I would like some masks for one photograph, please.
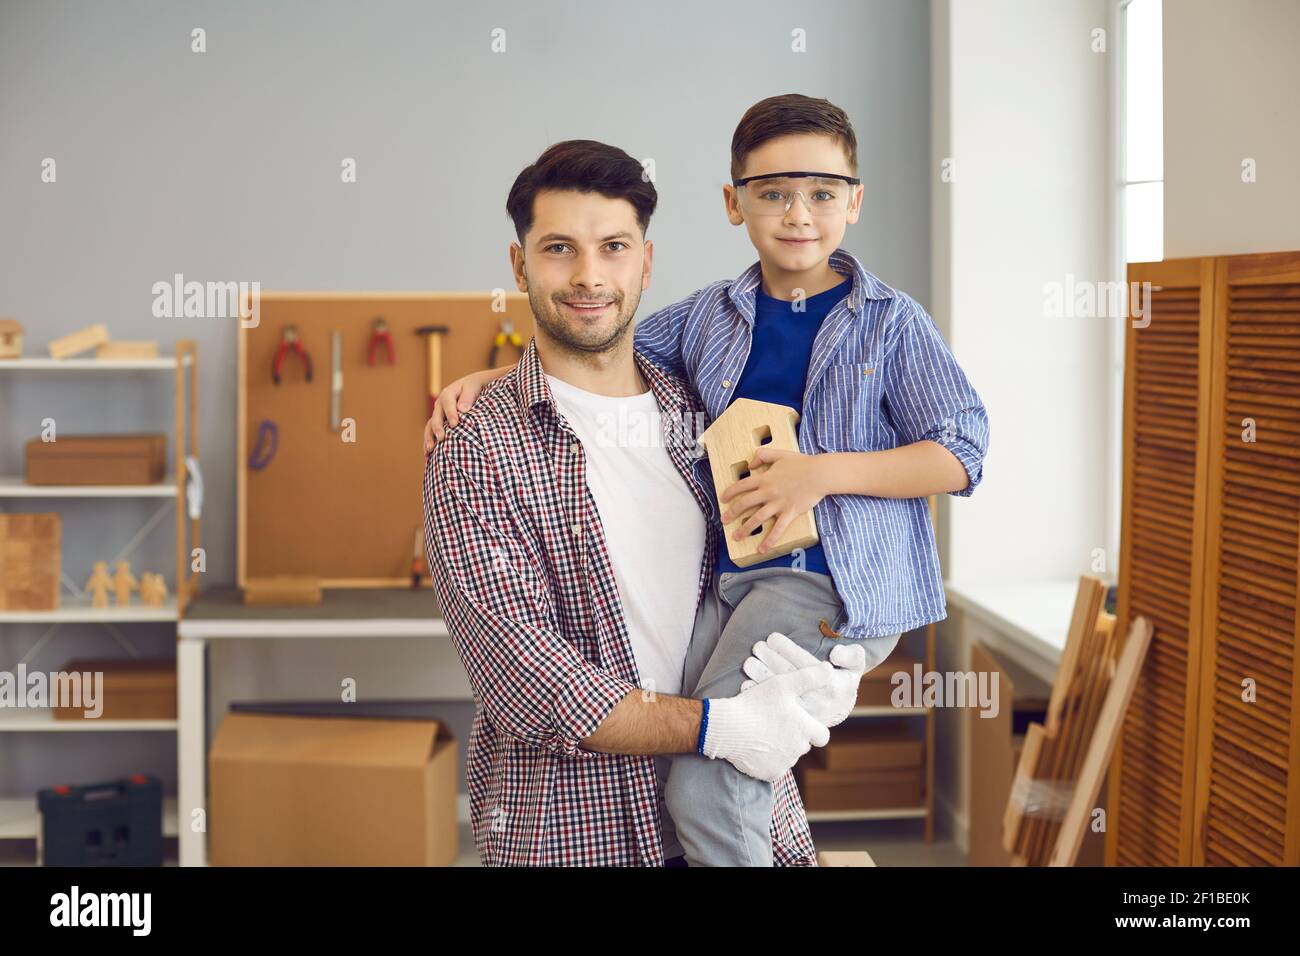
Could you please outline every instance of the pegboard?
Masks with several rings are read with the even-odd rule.
[[[427,340],[415,330],[426,325],[446,326],[441,342],[441,384],[487,367],[493,340],[505,317],[527,344],[534,330],[526,295],[479,293],[349,293],[263,292],[256,326],[239,328],[237,410],[238,584],[274,576],[314,577],[325,587],[409,587],[415,530],[422,527],[423,427],[429,413]],[[283,359],[280,384],[273,382],[272,370],[285,326],[295,326],[312,364],[312,379],[307,382],[303,361],[291,352]],[[332,428],[332,332],[341,332],[341,419],[352,422],[351,432]],[[262,468],[249,467],[264,420],[275,424],[275,450]],[[384,346],[377,347],[373,366],[368,360],[372,329],[375,318],[385,320],[395,348],[393,365]],[[504,348],[496,364],[517,360],[517,349]]]

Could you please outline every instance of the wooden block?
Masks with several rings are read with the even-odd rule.
[[[729,507],[720,500],[722,493],[731,485],[749,474],[748,463],[758,448],[769,443],[773,448],[798,451],[796,427],[800,415],[788,406],[742,398],[733,402],[699,438],[708,454],[719,507],[723,512]],[[761,554],[757,551],[776,519],[770,519],[743,541],[733,541],[732,534],[749,515],[741,515],[725,526],[727,550],[731,559],[738,567],[747,567],[815,545],[819,540],[812,511],[808,512],[793,521],[768,552]],[[769,466],[761,466],[757,473]]]
[[[157,341],[109,341],[99,345],[96,351],[96,359],[132,359],[155,358],[159,356],[159,346]]]
[[[109,341],[109,332],[104,324],[96,324],[55,340],[49,344],[49,350],[51,357],[58,359],[66,358],[99,346]]]
[[[244,604],[252,606],[299,606],[320,604],[321,600],[320,581],[316,578],[283,576],[249,580],[243,590]]]
[[[0,317],[0,359],[21,358],[24,327],[14,318]]]
[[[0,611],[55,610],[59,605],[61,519],[59,513],[31,513],[27,514],[0,514]]]
[[[823,867],[873,867],[877,865],[867,851],[822,851],[817,854],[818,864]]]

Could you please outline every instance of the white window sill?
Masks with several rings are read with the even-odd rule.
[[[1078,579],[1054,581],[1013,583],[973,583],[945,582],[946,595],[950,605],[980,621],[995,632],[1011,647],[1027,656],[1026,665],[1039,664],[1038,670],[1041,674],[1045,665],[1051,669],[1047,679],[1051,681],[1064,649],[1078,589]]]

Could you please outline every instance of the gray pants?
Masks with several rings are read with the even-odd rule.
[[[820,627],[821,620],[837,632],[847,618],[830,576],[786,567],[759,567],[736,573],[721,574],[700,605],[684,667],[682,692],[696,698],[721,698],[735,696],[746,677],[741,669],[754,644],[777,630],[818,658],[826,661],[835,645],[851,639],[824,635]],[[746,775],[722,759],[710,759],[697,754],[674,754],[664,788],[664,801],[690,866],[773,866],[770,831],[774,798],[773,784]],[[901,635],[863,639],[868,671],[884,660],[896,646]]]

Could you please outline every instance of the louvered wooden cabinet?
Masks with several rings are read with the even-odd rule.
[[[1155,634],[1109,770],[1107,865],[1300,865],[1300,618],[1297,614],[1300,536],[1300,252],[1175,260],[1131,265],[1130,283],[1152,283],[1148,314],[1129,319],[1125,369],[1122,546],[1117,617],[1125,634],[1136,615],[1151,619]]]

